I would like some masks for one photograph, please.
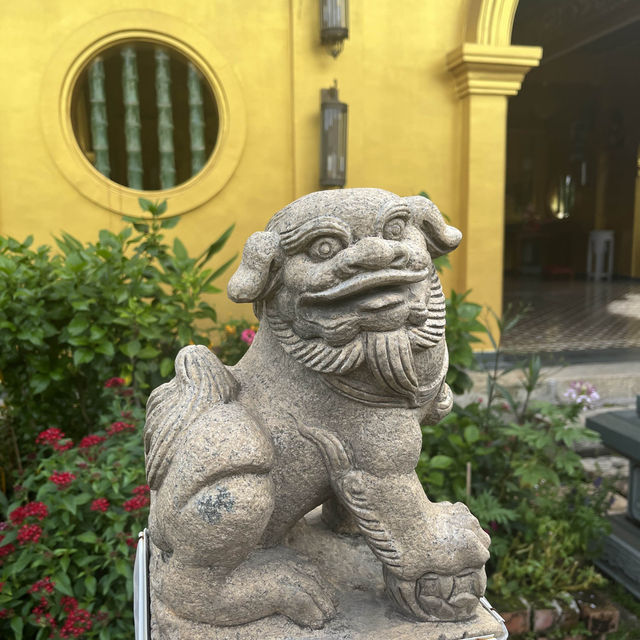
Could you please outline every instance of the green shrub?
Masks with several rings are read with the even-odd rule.
[[[6,406],[1,418],[4,428],[19,446],[29,451],[35,432],[47,427],[57,427],[76,438],[92,430],[110,402],[101,382],[114,374],[131,381],[135,401],[141,403],[147,392],[170,374],[178,348],[190,342],[207,343],[217,314],[201,297],[219,291],[211,284],[231,262],[213,271],[206,264],[223,246],[232,230],[228,229],[197,258],[191,258],[178,238],[169,247],[161,231],[176,226],[178,218],[162,219],[167,203],[155,204],[141,198],[141,207],[152,216],[149,220],[125,218],[127,226],[118,233],[101,230],[97,242],[84,244],[66,233],[56,240],[58,253],[47,246],[31,249],[31,237],[22,243],[10,238],[0,238],[0,391]]]
[[[583,407],[578,403],[560,405],[530,400],[540,378],[540,359],[534,356],[523,370],[523,391],[521,399],[516,399],[498,382],[502,373],[498,371],[499,344],[497,348],[496,366],[488,377],[488,402],[479,399],[465,407],[456,406],[451,414],[436,426],[423,426],[423,447],[417,472],[431,500],[464,501],[492,537],[488,590],[489,597],[500,603],[510,603],[517,595],[543,604],[563,591],[589,588],[602,580],[589,562],[609,527],[604,516],[609,504],[610,488],[601,482],[591,483],[587,480],[578,455],[571,447],[576,441],[599,436],[578,424],[578,416]]]
[[[132,568],[137,534],[146,526],[149,500],[145,477],[142,438],[143,411],[132,403],[132,389],[123,386],[124,380],[114,377],[105,388],[112,406],[102,416],[99,429],[75,443],[57,428],[46,429],[37,436],[37,458],[19,480],[9,504],[1,493],[5,515],[0,532],[0,636],[33,639],[78,637],[128,640],[133,634],[132,595]]]
[[[449,355],[449,368],[446,380],[455,394],[461,394],[471,389],[473,384],[467,371],[475,367],[475,360],[472,345],[481,341],[477,334],[486,333],[486,329],[479,319],[482,309],[480,305],[467,301],[468,291],[461,295],[452,290],[450,297],[446,299],[446,338]]]

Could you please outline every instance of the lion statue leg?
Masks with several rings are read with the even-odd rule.
[[[328,588],[312,566],[290,550],[280,547],[268,549],[260,548],[260,542],[274,510],[275,492],[271,474],[275,457],[272,440],[265,429],[233,397],[233,381],[224,379],[224,371],[214,355],[204,348],[190,347],[181,352],[176,362],[176,378],[153,393],[148,404],[146,432],[147,470],[151,491],[149,526],[152,554],[150,566],[151,590],[157,600],[179,617],[215,625],[237,625],[279,613],[304,626],[319,628],[336,613]]]
[[[372,551],[383,564],[383,573],[388,593],[400,611],[409,617],[422,621],[460,621],[472,617],[486,586],[485,564],[489,557],[490,538],[481,528],[477,520],[462,503],[433,503],[428,500],[415,473],[389,474],[382,476],[357,469],[338,437],[326,430],[298,425],[300,433],[316,444],[328,469],[334,491],[346,509],[351,513]]]

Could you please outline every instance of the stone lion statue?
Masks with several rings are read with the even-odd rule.
[[[204,346],[185,347],[176,358],[176,377],[153,392],[148,402],[145,435],[147,475],[151,489],[150,534],[152,552],[151,583],[153,595],[180,617],[220,626],[237,625],[280,613],[301,626],[320,628],[336,614],[330,588],[310,561],[281,545],[285,536],[306,513],[323,503],[329,519],[350,518],[382,565],[387,594],[401,613],[416,621],[466,620],[473,615],[486,584],[484,569],[490,540],[464,504],[431,503],[414,472],[421,449],[421,421],[436,422],[450,411],[453,399],[444,378],[449,364],[445,336],[445,301],[433,260],[457,247],[462,233],[446,224],[434,203],[423,197],[400,197],[379,189],[350,189],[309,194],[284,208],[246,242],[240,266],[227,287],[231,300],[252,303],[261,326],[245,357],[234,367],[226,367]]]

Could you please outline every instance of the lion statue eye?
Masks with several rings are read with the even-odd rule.
[[[385,239],[398,240],[402,238],[406,225],[406,221],[401,218],[395,218],[385,223],[383,230],[383,235]]]
[[[329,236],[324,236],[315,240],[309,247],[306,253],[312,258],[320,260],[326,260],[334,256],[343,249],[343,245],[337,238]]]

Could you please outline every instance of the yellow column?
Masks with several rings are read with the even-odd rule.
[[[447,56],[447,67],[454,77],[456,91],[461,103],[461,118],[462,144],[460,160],[459,183],[461,187],[459,214],[456,219],[464,235],[456,263],[456,288],[461,291],[473,290],[470,299],[491,308],[499,315],[502,311],[504,213],[506,144],[507,97],[518,93],[525,73],[532,67],[538,65],[543,51],[538,47],[510,46],[496,46],[466,42]]]

